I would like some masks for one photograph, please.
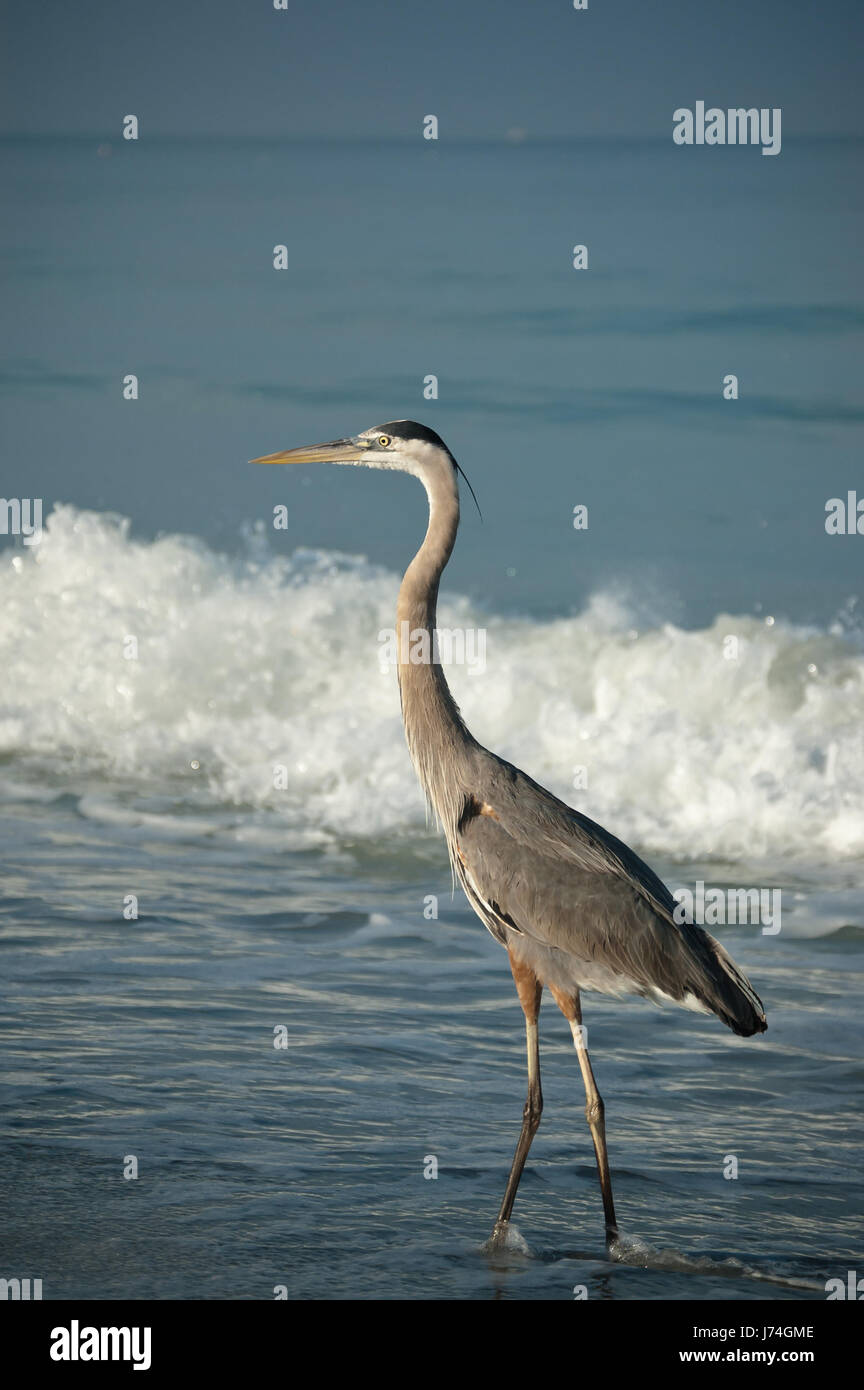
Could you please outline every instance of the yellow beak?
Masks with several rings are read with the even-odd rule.
[[[351,439],[343,439],[279,452],[251,460],[254,464],[278,464],[325,463],[354,463],[363,459],[366,451],[370,446],[368,441],[357,442]]]

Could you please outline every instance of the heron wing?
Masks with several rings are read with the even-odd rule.
[[[635,883],[609,870],[595,868],[590,861],[535,848],[514,837],[488,802],[482,808],[463,819],[458,839],[459,875],[472,906],[496,938],[506,944],[507,928],[589,965],[600,965],[637,986],[681,997],[680,928],[658,915]]]
[[[700,927],[672,917],[677,904],[666,886],[634,852],[596,823],[566,805],[511,765],[487,753],[488,763],[478,771],[483,793],[468,798],[456,835],[457,871],[474,909],[496,937],[507,945],[507,928],[587,963],[600,964],[649,995],[659,992],[684,1003],[690,995],[742,1035],[765,1029],[761,1000],[721,945]]]
[[[637,854],[598,823],[567,805],[514,766],[483,749],[485,765],[479,768],[478,785],[483,787],[483,794],[474,797],[474,812],[485,808],[508,835],[513,842],[541,854],[545,858],[570,866],[572,872],[611,880],[618,892],[623,884],[640,894],[656,913],[672,925],[676,925],[674,914],[677,904],[668,887]]]

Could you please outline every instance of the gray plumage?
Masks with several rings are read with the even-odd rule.
[[[415,475],[426,488],[430,519],[424,541],[405,573],[397,602],[398,675],[407,743],[419,780],[444,834],[454,872],[475,912],[507,952],[527,1021],[529,1084],[523,1127],[492,1244],[504,1244],[521,1171],[542,1110],[536,1021],[543,986],[548,986],[572,1027],[586,1088],[587,1112],[597,1157],[610,1248],[618,1237],[606,1151],[604,1112],[582,1037],[580,991],[584,989],[673,1001],[717,1015],[733,1032],[746,1037],[767,1027],[761,1000],[723,947],[699,926],[675,920],[676,901],[661,880],[635,853],[613,835],[548,792],[520,770],[480,745],[467,729],[454,702],[438,660],[413,660],[407,635],[427,632],[433,654],[439,580],[453,550],[459,521],[458,466],[438,434],[414,422],[397,420],[342,441],[267,456],[258,463],[325,461],[395,469]]]

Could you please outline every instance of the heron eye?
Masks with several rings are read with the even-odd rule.
[[[385,448],[389,446],[391,442],[391,440],[389,436],[383,434],[378,437],[378,444]]]

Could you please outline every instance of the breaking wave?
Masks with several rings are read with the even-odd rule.
[[[0,563],[0,748],[7,784],[34,797],[69,788],[92,799],[112,785],[146,800],[150,818],[254,809],[310,844],[380,837],[424,821],[424,806],[404,747],[394,671],[381,669],[379,633],[392,627],[398,577],[359,558],[305,550],[275,558],[254,532],[241,558],[226,558],[187,536],[134,541],[124,519],[61,506],[51,514],[40,545],[7,552]],[[447,673],[469,726],[479,739],[643,850],[691,860],[793,856],[812,863],[864,856],[864,654],[860,633],[842,616],[828,631],[722,613],[702,631],[639,623],[627,601],[606,591],[575,616],[541,621],[484,614],[466,599],[445,595],[439,619],[441,627],[486,629],[486,669],[452,666]]]

